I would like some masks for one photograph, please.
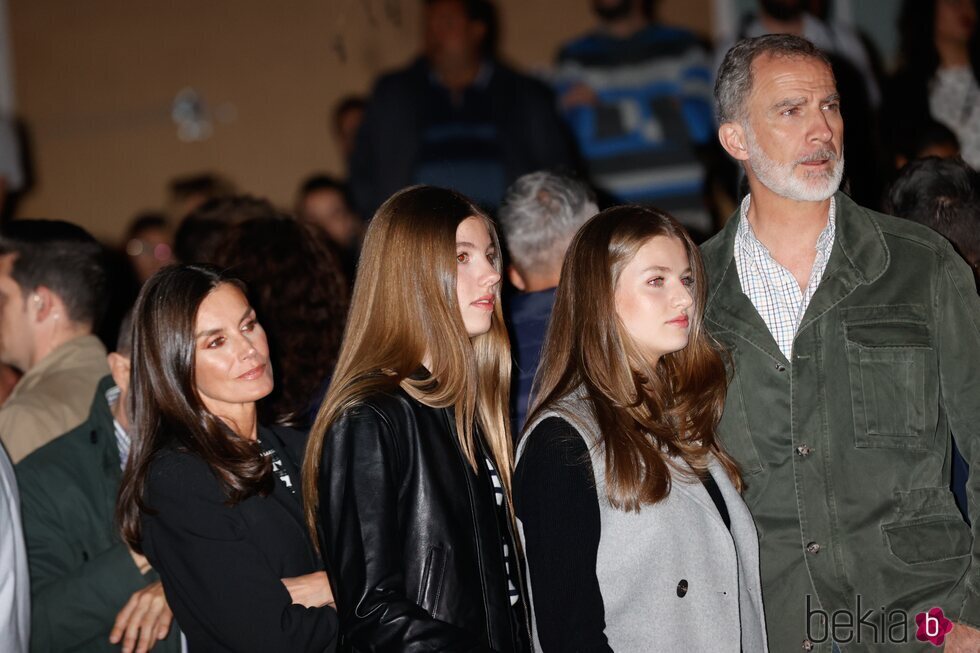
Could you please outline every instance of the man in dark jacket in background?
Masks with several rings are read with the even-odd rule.
[[[358,212],[367,218],[395,191],[413,184],[428,184],[455,189],[489,210],[495,209],[508,184],[519,176],[535,170],[568,167],[573,163],[573,145],[556,111],[551,91],[543,84],[508,67],[494,56],[496,18],[492,5],[485,0],[426,0],[424,8],[424,54],[405,69],[383,76],[375,85],[352,157],[350,184]]]
[[[130,424],[126,409],[129,383],[131,335],[129,317],[122,323],[117,351],[108,355],[111,374],[99,383],[87,421],[34,452],[15,467],[21,492],[23,524],[31,578],[32,612],[31,651],[119,651],[119,642],[126,651],[147,650],[165,638],[155,650],[169,653],[181,650],[178,628],[171,628],[172,614],[165,599],[161,583],[145,557],[130,550],[119,537],[114,520],[115,501],[129,446]]]
[[[519,292],[508,299],[505,313],[515,365],[511,387],[512,436],[517,442],[528,410],[532,382],[537,368],[551,313],[565,253],[576,231],[598,211],[591,189],[580,181],[550,172],[540,171],[521,176],[509,187],[500,208],[498,219],[510,258],[508,273],[511,283]]]

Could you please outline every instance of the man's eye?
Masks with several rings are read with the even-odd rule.
[[[824,105],[824,109],[829,111],[833,111],[835,112],[839,111],[840,107],[839,103],[835,102],[831,103],[827,103],[829,104]]]

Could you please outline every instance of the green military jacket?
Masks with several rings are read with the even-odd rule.
[[[921,225],[868,211],[838,192],[836,238],[826,271],[795,336],[791,361],[784,356],[741,286],[733,255],[739,212],[702,248],[709,284],[705,322],[711,334],[731,353],[733,368],[719,436],[740,465],[746,485],[744,496],[758,526],[763,594],[771,650],[782,652],[806,650],[829,651],[831,637],[844,645],[844,651],[934,649],[917,641],[915,614],[939,606],[948,618],[980,628],[980,541],[959,515],[949,488],[951,432],[968,463],[980,471],[980,304],[971,271],[945,240]],[[979,524],[980,473],[972,473],[967,487],[972,523]]]
[[[73,430],[40,448],[15,466],[21,494],[21,509],[31,577],[32,613],[31,651],[49,653],[61,651],[86,652],[120,651],[122,647],[108,644],[109,633],[117,615],[133,593],[159,578],[154,571],[142,576],[114,526],[114,510],[121,474],[119,453],[111,414],[105,396],[107,390],[112,387],[112,378],[108,375],[99,383],[88,419]],[[167,653],[180,651],[179,631],[174,624],[167,640],[158,643],[153,651]]]

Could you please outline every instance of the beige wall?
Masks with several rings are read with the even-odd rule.
[[[416,52],[420,0],[293,0],[276,4],[267,0],[90,0],[82,3],[59,0],[8,0],[18,112],[32,131],[36,186],[18,210],[21,216],[62,218],[78,222],[103,239],[115,241],[135,211],[164,206],[166,181],[176,175],[211,170],[225,174],[242,190],[288,205],[300,179],[316,169],[340,174],[342,167],[328,128],[329,109],[345,94],[367,92],[377,72],[403,64]],[[500,0],[504,56],[526,68],[542,70],[549,64],[559,43],[592,26],[587,0]],[[169,114],[174,96],[184,87],[194,87],[222,116],[209,140],[181,143]],[[664,20],[709,34],[709,0],[663,0]]]

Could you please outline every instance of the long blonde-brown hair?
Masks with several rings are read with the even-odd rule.
[[[423,403],[435,407],[453,407],[459,444],[475,472],[478,452],[475,440],[474,425],[480,429],[493,457],[508,497],[514,457],[506,411],[510,382],[510,346],[500,307],[500,287],[495,288],[496,301],[489,331],[470,339],[462,319],[456,288],[456,229],[469,216],[483,220],[498,253],[500,245],[491,220],[468,199],[450,190],[418,185],[394,194],[378,209],[367,230],[352,296],[350,312],[335,371],[308,440],[303,472],[303,489],[308,527],[316,541],[317,486],[324,440],[331,426],[342,414],[374,393],[388,391],[398,386]],[[427,354],[430,368],[425,379],[415,376]],[[500,271],[499,255],[494,265]]]
[[[581,386],[599,427],[598,444],[604,452],[607,496],[613,506],[629,511],[663,500],[670,491],[671,473],[690,474],[672,464],[667,455],[683,459],[697,475],[707,474],[707,453],[714,453],[740,491],[741,480],[736,463],[721,447],[716,436],[727,389],[726,370],[718,348],[702,328],[707,283],[699,251],[687,232],[668,214],[646,207],[627,206],[608,209],[595,216],[579,230],[567,251],[535,383],[534,401],[529,412],[528,424]],[[660,235],[683,242],[694,278],[688,346],[662,357],[652,366],[627,333],[616,313],[614,294],[622,270],[646,242]]]

